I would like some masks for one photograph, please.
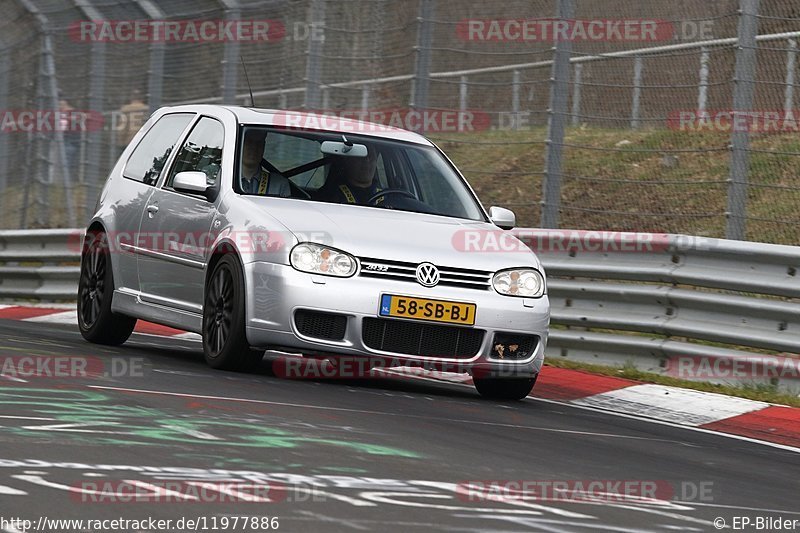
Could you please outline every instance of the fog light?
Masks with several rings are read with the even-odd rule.
[[[538,344],[538,336],[507,333],[496,333],[492,343],[491,358],[505,360],[523,360],[532,356]]]

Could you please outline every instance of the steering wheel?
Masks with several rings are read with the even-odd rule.
[[[394,194],[399,195],[406,196],[412,199],[417,200],[413,193],[403,189],[386,189],[378,192],[369,198],[366,203],[370,205],[377,205],[376,200],[382,196]]]

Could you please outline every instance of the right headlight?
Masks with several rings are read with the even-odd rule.
[[[305,242],[296,245],[290,252],[290,264],[296,269],[304,272],[339,277],[350,277],[355,273],[357,266],[355,258],[351,255],[339,250],[315,243]]]
[[[545,289],[545,280],[543,275],[537,270],[530,268],[517,268],[497,272],[492,279],[492,284],[495,291],[503,295],[532,298],[537,298],[543,296]]]

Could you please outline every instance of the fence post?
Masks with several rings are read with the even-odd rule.
[[[72,131],[66,133],[57,129],[55,133],[56,155],[62,178],[64,189],[64,204],[67,216],[67,221],[68,227],[74,227],[76,223],[75,214],[73,206],[74,200],[72,196],[74,185],[72,178],[73,169],[70,167],[65,145],[64,134],[73,135],[77,133]],[[46,57],[46,78],[48,86],[51,108],[56,109],[59,107],[59,92],[56,75],[55,60],[55,49],[52,41],[52,37],[48,32],[45,36],[45,46],[47,50]],[[87,204],[91,203],[87,200]]]
[[[91,216],[89,212],[94,206],[94,202],[99,191],[100,183],[103,178],[101,174],[102,165],[101,148],[101,140],[102,130],[88,132],[88,145],[86,151],[86,172],[88,187],[86,206],[87,210],[86,217]],[[93,42],[91,48],[89,102],[89,110],[102,114],[104,106],[104,94],[106,51],[106,44],[102,42]]]
[[[321,88],[322,100],[322,110],[327,111],[331,110],[330,103],[330,88],[326,86]]]
[[[735,66],[733,103],[734,123],[738,122],[737,116],[751,111],[754,94],[754,82],[756,63],[759,0],[740,0],[740,15],[738,29],[738,43]],[[728,191],[726,237],[729,239],[744,240],[746,236],[746,204],[748,188],[749,156],[749,133],[746,128],[733,127],[731,135],[731,165]]]
[[[150,52],[148,78],[147,100],[150,114],[154,113],[161,106],[163,98],[163,68],[165,48],[164,42],[160,40],[154,40],[150,45]],[[134,0],[138,7],[149,17],[154,20],[164,20],[165,16],[162,10],[155,5],[155,3],[148,0]],[[113,164],[117,157],[116,145],[109,150],[110,158],[109,164]],[[111,144],[115,144],[114,138]]]
[[[20,228],[29,228],[28,210],[32,188],[36,197],[34,201],[34,225],[46,228],[49,224],[48,194],[49,188],[45,186],[50,184],[52,163],[49,158],[51,143],[47,143],[47,155],[44,147],[45,143],[43,131],[28,131],[25,146],[25,160],[29,162],[29,178],[24,183],[24,196],[20,216]],[[33,85],[36,95],[36,105],[40,110],[53,106],[53,100],[49,99],[45,87],[50,85],[49,68],[54,65],[49,19],[29,0],[19,0],[22,7],[35,18],[41,34],[41,44],[39,48],[38,70]],[[47,220],[41,218],[42,212],[46,212]]]
[[[106,56],[106,43],[101,40],[93,40],[90,49],[91,54],[89,75],[90,79],[89,85],[88,106],[90,111],[102,114],[105,106]],[[102,174],[103,166],[101,141],[103,133],[100,129],[88,132],[87,137],[88,146],[85,151],[86,155],[86,170],[87,192],[85,209],[87,218],[91,216],[91,211],[94,206],[94,201],[99,193],[100,183],[104,178]],[[90,20],[104,20],[101,12],[89,3],[78,0],[73,0],[75,7]]]
[[[370,85],[364,84],[361,91],[361,110],[365,113],[369,110],[370,90]]]
[[[636,55],[634,61],[633,88],[631,119],[631,129],[638,129],[640,125],[640,109],[641,91],[643,67],[642,55]]]
[[[557,228],[559,224],[560,195],[564,134],[567,110],[570,73],[570,59],[572,46],[570,40],[558,40],[554,49],[554,58],[552,68],[550,93],[548,111],[548,122],[543,183],[541,225],[544,228]],[[574,19],[575,11],[575,0],[558,0],[557,15],[558,20],[566,21]]]
[[[786,83],[784,104],[785,118],[791,113],[793,113],[794,91],[794,87],[796,76],[797,42],[795,39],[789,39],[788,42],[786,76]]]
[[[222,90],[222,100],[224,104],[231,105],[236,104],[236,94],[238,86],[238,70],[240,51],[240,44],[238,39],[227,39],[224,45],[223,55]],[[241,12],[239,4],[237,0],[222,0],[225,14],[225,22],[234,24],[241,18]],[[249,101],[247,105],[251,104]]]
[[[110,165],[113,165],[121,155],[121,151],[118,148],[118,137],[119,133],[115,127],[110,128],[109,137],[108,156]],[[82,139],[82,157],[85,157],[85,134]]]
[[[702,47],[700,57],[699,81],[698,88],[698,114],[701,114],[705,112],[707,108],[707,96],[709,72],[709,49],[706,47]]]
[[[10,68],[11,68],[10,53],[10,49],[4,44],[2,49],[0,49],[0,109],[8,109],[8,101],[9,81],[11,77]],[[4,191],[7,185],[8,159],[9,155],[8,144],[8,135],[4,134],[0,134],[0,192]]]
[[[432,21],[434,14],[434,0],[420,0],[418,22],[418,33],[417,37],[415,71],[413,80],[410,107],[416,110],[425,110],[428,106],[428,102],[430,79],[432,36]]]
[[[513,123],[512,127],[514,131],[519,130],[519,125],[521,120],[520,113],[520,94],[521,74],[519,70],[514,70],[512,76],[512,111]]]
[[[159,41],[151,43],[150,56],[150,61],[148,73],[148,83],[147,100],[150,114],[154,113],[157,109],[161,107],[163,99],[163,91],[164,49],[164,43]]]
[[[306,78],[306,86],[304,108],[308,110],[318,110],[321,105],[321,74],[322,50],[323,38],[314,38],[315,34],[322,36],[324,31],[326,0],[311,0],[310,15],[312,30],[309,34],[307,53]],[[314,27],[322,27],[319,33],[313,31]]]
[[[580,123],[581,97],[582,85],[582,76],[583,64],[577,62],[574,66],[574,78],[573,83],[572,104],[571,115],[572,113],[571,122],[572,126],[578,126]]]

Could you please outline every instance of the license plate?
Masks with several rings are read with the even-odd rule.
[[[387,317],[409,318],[421,320],[469,325],[475,325],[476,304],[470,303],[453,302],[395,295],[382,295],[379,315]]]

